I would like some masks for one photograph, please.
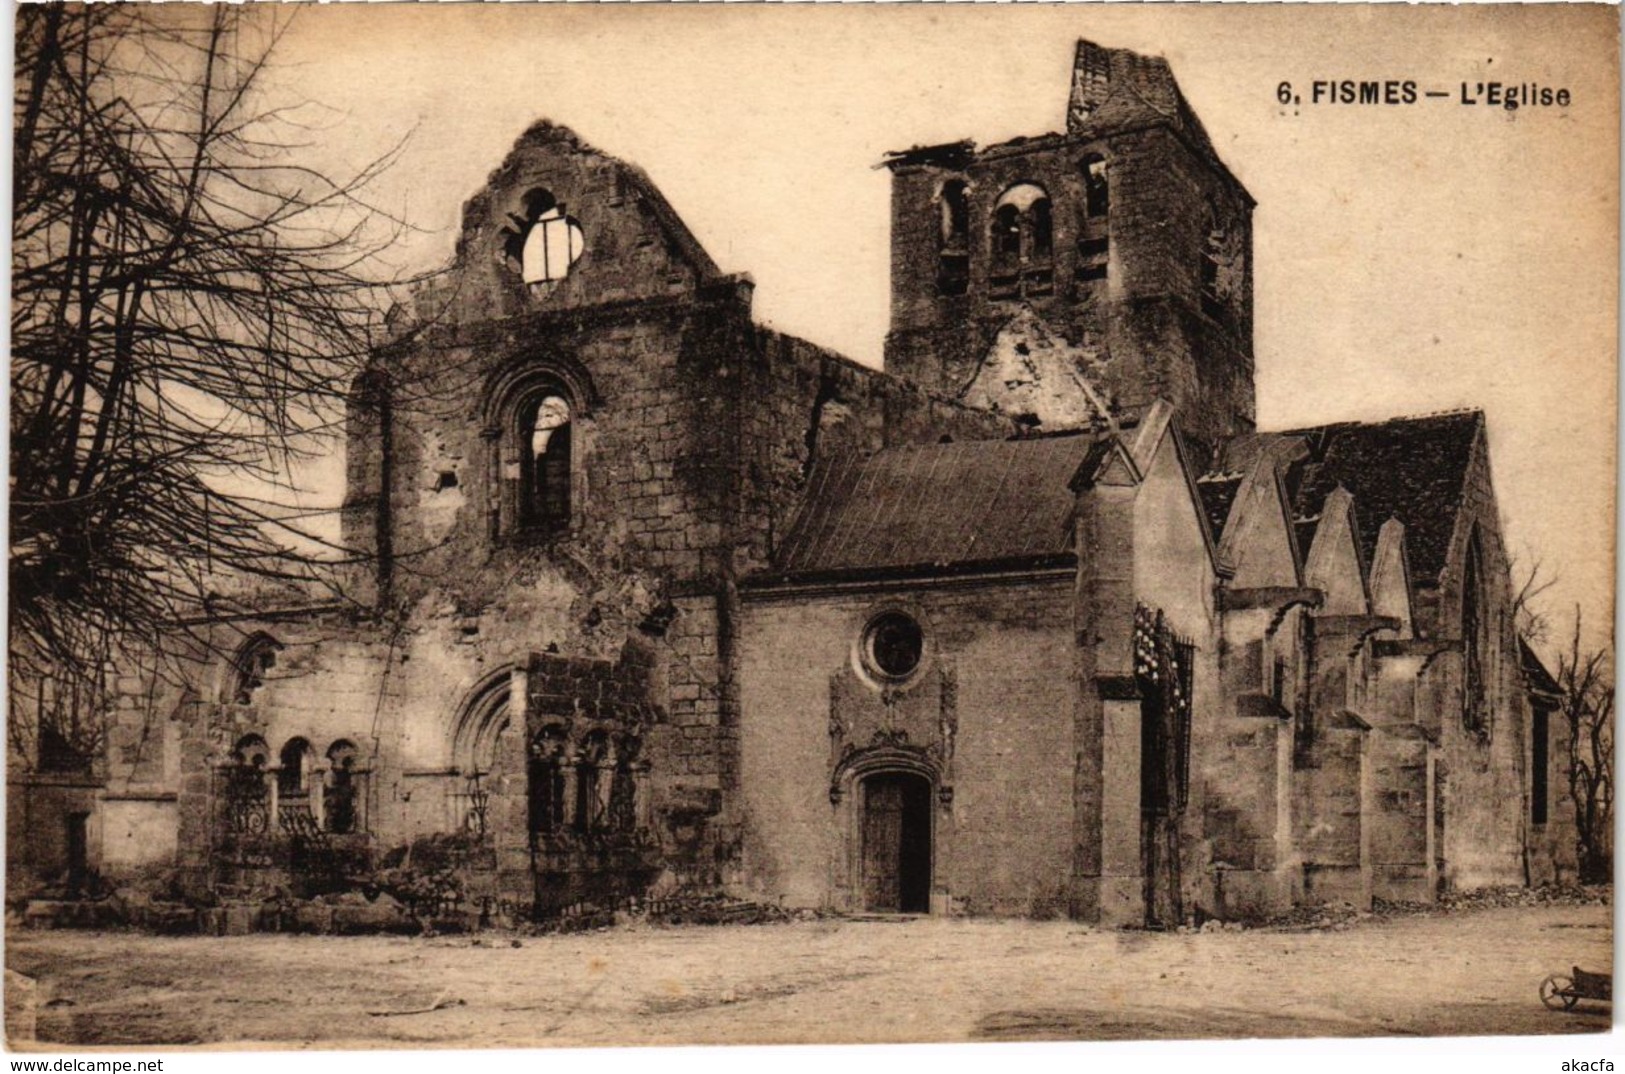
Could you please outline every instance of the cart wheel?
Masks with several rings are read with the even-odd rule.
[[[1542,1003],[1550,1010],[1568,1010],[1574,1007],[1578,998],[1573,991],[1573,982],[1569,977],[1558,975],[1550,975],[1541,984],[1539,992]]]

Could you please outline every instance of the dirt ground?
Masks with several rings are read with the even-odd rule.
[[[1363,920],[1344,930],[1162,934],[1092,930],[1076,923],[922,919],[826,920],[755,926],[626,927],[568,936],[399,938],[260,935],[236,938],[169,938],[123,933],[11,931],[7,938],[7,1037],[26,1049],[32,1022],[41,1046],[268,1043],[284,1046],[447,1046],[1014,1040],[1095,1040],[1248,1037],[1584,1033],[1608,1029],[1607,1006],[1562,1013],[1544,1010],[1536,995],[1542,977],[1574,965],[1600,971],[1612,969],[1610,907],[1558,905]]]

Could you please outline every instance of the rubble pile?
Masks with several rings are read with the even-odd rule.
[[[827,915],[817,910],[790,910],[774,904],[759,903],[718,894],[696,893],[629,901],[615,908],[589,906],[526,925],[525,931],[532,934],[580,932],[613,927],[709,925],[755,925],[814,919]]]
[[[1344,931],[1356,922],[1374,917],[1374,912],[1360,910],[1351,902],[1319,905],[1299,905],[1269,917],[1258,923],[1258,927],[1281,931]]]
[[[816,912],[788,910],[777,905],[744,901],[720,895],[697,895],[688,897],[668,898],[651,905],[648,920],[654,924],[675,925],[769,924],[796,920],[809,916],[816,916]]]
[[[1530,888],[1489,888],[1463,892],[1446,893],[1440,897],[1438,908],[1445,911],[1508,907],[1554,905],[1611,905],[1612,899],[1611,885],[1562,885],[1548,884]]]

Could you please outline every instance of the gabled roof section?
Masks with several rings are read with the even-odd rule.
[[[1525,638],[1520,635],[1518,640],[1520,661],[1520,666],[1528,691],[1540,699],[1550,703],[1561,702],[1563,695],[1562,687],[1546,666],[1542,659],[1529,644]]]
[[[1391,517],[1403,524],[1412,581],[1419,585],[1434,585],[1447,559],[1466,480],[1484,424],[1483,412],[1470,410],[1366,423],[1341,423],[1274,433],[1245,434],[1226,442],[1219,451],[1221,468],[1241,471],[1265,453],[1276,461],[1290,497],[1301,547],[1307,551],[1314,528],[1303,524],[1319,518],[1329,493],[1341,486],[1354,496],[1361,560],[1372,563],[1381,527]]]
[[[1373,614],[1399,619],[1402,624],[1400,638],[1411,637],[1414,613],[1404,527],[1398,519],[1390,518],[1380,526],[1376,549],[1369,570],[1369,587]]]
[[[887,448],[868,457],[848,453],[819,463],[811,476],[807,497],[776,554],[774,574],[789,577],[856,572],[956,568],[1069,560],[1073,552],[1071,530],[1076,497],[1069,484],[1094,453],[1096,436],[1075,435],[1021,440],[960,442]]]
[[[587,248],[590,253],[608,215],[615,212],[647,216],[649,234],[662,253],[691,272],[698,283],[721,279],[724,275],[682,219],[642,169],[594,148],[569,128],[544,119],[536,121],[520,135],[500,165],[490,172],[483,187],[464,203],[455,263],[464,271],[487,268],[494,260],[491,251],[501,229],[521,222],[514,217],[524,190],[543,186],[560,199],[559,209],[586,214]],[[644,235],[627,233],[621,240],[634,246]]]
[[[1175,460],[1198,518],[1201,535],[1209,555],[1209,560],[1216,573],[1225,574],[1229,568],[1220,562],[1217,535],[1208,523],[1201,493],[1198,486],[1198,471],[1193,461],[1193,451],[1174,420],[1176,410],[1166,399],[1157,398],[1141,417],[1136,427],[1126,434],[1130,454],[1140,474],[1149,474],[1158,453],[1166,441],[1171,444]]]
[[[1467,411],[1362,424],[1346,424],[1299,430],[1283,435],[1303,437],[1310,448],[1294,486],[1294,508],[1299,517],[1319,514],[1327,496],[1340,485],[1354,496],[1362,562],[1372,563],[1381,526],[1388,518],[1396,518],[1404,525],[1407,551],[1416,581],[1434,583],[1445,565],[1475,445],[1483,430],[1482,411]]]
[[[1232,583],[1246,587],[1301,584],[1304,564],[1290,511],[1290,504],[1277,468],[1270,460],[1256,455],[1246,471],[1213,471],[1197,479],[1197,487],[1219,551],[1219,561],[1234,572]],[[1278,553],[1284,553],[1284,561],[1272,558]],[[1287,577],[1279,572],[1284,565]]]
[[[1363,615],[1369,613],[1368,560],[1361,551],[1357,505],[1348,491],[1340,487],[1331,491],[1323,502],[1323,511],[1315,522],[1312,539],[1307,546],[1304,569],[1304,583],[1325,593],[1325,613],[1340,615]]]

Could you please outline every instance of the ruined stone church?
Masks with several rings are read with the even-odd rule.
[[[892,153],[892,303],[881,370],[755,323],[749,277],[723,274],[646,174],[545,121],[531,127],[465,208],[452,271],[422,295],[353,390],[343,540],[366,554],[344,600],[246,606],[210,625],[228,658],[201,658],[188,691],[144,686],[126,698],[83,840],[105,872],[171,866],[201,885],[289,883],[316,848],[373,861],[437,835],[461,841],[467,893],[541,915],[689,890],[850,911],[1055,916],[1133,926],[1268,915],[1301,904],[1433,899],[1441,891],[1571,876],[1574,861],[1557,720],[1529,689],[1481,412],[1471,411],[1268,432],[1255,428],[1250,195],[1223,162],[1162,59],[1078,42],[1063,131],[982,147],[968,140]]]

